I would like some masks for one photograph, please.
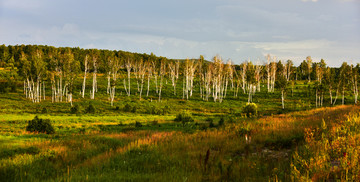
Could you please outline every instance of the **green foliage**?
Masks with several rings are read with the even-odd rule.
[[[215,127],[215,125],[212,120],[211,122],[210,120],[209,124],[209,128],[211,128]]]
[[[247,117],[250,117],[257,116],[258,112],[258,108],[256,104],[254,103],[249,103],[245,105],[242,111],[245,115],[246,114]]]
[[[41,119],[37,117],[36,115],[34,119],[29,121],[27,126],[26,127],[26,131],[33,132],[37,132],[51,134],[55,133],[55,131],[49,119]]]
[[[44,114],[48,113],[48,109],[45,107],[44,107],[41,112],[43,114]]]
[[[246,125],[241,126],[236,132],[239,137],[241,137],[245,135],[250,134],[253,129],[251,125],[250,124],[246,124]]]
[[[162,110],[162,114],[165,115],[170,113],[171,109],[167,104]]]
[[[81,113],[81,109],[80,105],[77,104],[75,105],[72,107],[71,106],[70,112],[73,114],[77,114]]]
[[[182,111],[182,112],[178,114],[174,120],[174,121],[178,122],[182,122],[184,124],[190,122],[194,122],[194,118],[193,120],[192,115],[190,112],[186,111]]]
[[[123,110],[125,112],[131,112],[133,108],[128,102],[124,107]]]
[[[141,122],[137,121],[136,120],[135,125],[136,128],[141,127],[143,126]]]
[[[225,120],[224,117],[221,117],[219,121],[218,126],[223,126],[225,124]]]
[[[94,105],[93,105],[91,102],[87,108],[86,107],[86,112],[89,113],[93,114],[96,113],[96,109]]]
[[[133,108],[131,110],[132,113],[136,113],[137,109],[136,105],[135,107],[134,105]]]
[[[150,123],[153,125],[158,125],[159,123],[159,121],[155,119],[156,120],[154,120]]]
[[[8,89],[8,82],[4,81],[1,81],[0,79],[0,93],[7,93],[8,91],[7,87]]]

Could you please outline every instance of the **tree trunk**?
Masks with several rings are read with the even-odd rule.
[[[282,97],[282,109],[285,109],[284,102],[284,90],[281,91]]]
[[[96,71],[97,73],[96,68],[93,73],[93,82],[92,86],[91,99],[94,99],[95,97],[95,93],[97,89],[97,87],[96,89],[97,85],[96,81],[97,83],[96,76],[97,78]]]
[[[329,89],[330,101],[331,106],[333,101],[332,96],[332,91],[333,90]]]
[[[82,98],[84,98],[86,84],[87,70],[85,69],[84,73],[84,77],[82,87]]]

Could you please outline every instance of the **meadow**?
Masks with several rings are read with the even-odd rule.
[[[70,102],[52,103],[49,90],[46,94],[46,100],[39,103],[33,103],[25,97],[20,87],[13,93],[0,93],[0,181],[288,181],[359,180],[359,135],[360,107],[356,105],[348,105],[354,102],[351,96],[346,97],[346,105],[337,105],[331,108],[325,95],[324,107],[315,109],[313,93],[306,81],[297,81],[292,92],[289,86],[284,109],[281,109],[281,95],[279,91],[268,93],[264,84],[252,100],[258,107],[258,115],[249,117],[242,111],[247,102],[247,95],[240,91],[238,97],[234,97],[231,89],[222,103],[201,100],[196,87],[192,99],[186,100],[182,99],[179,87],[177,96],[173,96],[170,83],[164,85],[162,100],[158,101],[154,90],[150,90],[150,95],[140,100],[135,91],[137,86],[133,80],[134,94],[129,97],[125,94],[121,85],[118,86],[114,106],[111,106],[106,93],[106,78],[99,75],[99,89],[93,101],[88,95],[83,99],[77,94],[74,98],[74,105],[79,109],[75,114],[71,110]],[[26,131],[26,126],[35,116],[50,120],[55,129],[55,134],[33,133]],[[189,113],[194,122],[179,122],[173,121],[181,111]],[[91,104],[96,110],[91,114],[86,111]],[[80,86],[82,80],[78,79],[76,85]],[[88,78],[88,85],[92,84]]]

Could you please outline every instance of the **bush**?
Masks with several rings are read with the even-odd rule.
[[[225,120],[224,117],[221,117],[219,122],[218,125],[219,126],[223,126],[225,124]]]
[[[214,125],[213,121],[210,121],[209,126],[209,128],[211,128],[215,127],[215,123]]]
[[[44,107],[41,112],[43,114],[44,114],[48,113],[48,109],[45,107]]]
[[[152,125],[158,125],[159,121],[158,123],[158,120],[154,119],[152,122]]]
[[[188,122],[194,122],[194,118],[193,120],[191,113],[183,111],[184,112],[179,113],[174,120],[174,121],[178,122],[182,122],[184,124]]]
[[[171,109],[170,108],[167,104],[162,110],[162,114],[164,115],[169,114]]]
[[[160,115],[163,113],[163,109],[162,111],[159,107],[152,105],[154,106],[148,105],[146,107],[146,113],[149,114]]]
[[[229,115],[226,119],[227,122],[230,123],[235,123],[236,121],[234,117],[230,116]],[[219,124],[220,124],[220,123],[219,122]]]
[[[26,131],[33,132],[37,132],[51,134],[55,133],[55,131],[49,119],[39,119],[36,115],[34,119],[29,121],[27,127],[26,126]]]
[[[9,82],[3,81],[0,80],[0,93],[7,93],[8,83]]]
[[[131,105],[127,103],[124,107],[123,110],[125,112],[131,112],[133,108],[132,107]]]
[[[137,109],[135,105],[131,110],[132,113],[136,113]]]
[[[136,127],[142,127],[142,124],[138,121],[136,121],[135,126]]]
[[[95,106],[94,105],[90,103],[86,110],[87,113],[92,113],[93,115],[96,111]]]
[[[209,122],[213,122],[213,118],[206,118],[206,120],[204,121],[211,123]]]
[[[72,114],[76,114],[80,113],[81,109],[79,105],[74,105],[76,106],[71,107],[70,111]]]
[[[247,117],[257,116],[258,110],[258,108],[256,104],[254,103],[248,103],[250,104],[246,104],[246,105],[243,109],[243,113],[246,114]]]

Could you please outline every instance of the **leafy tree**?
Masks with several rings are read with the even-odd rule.
[[[285,105],[284,103],[287,85],[288,85],[288,82],[285,75],[284,74],[284,67],[280,60],[277,65],[277,71],[278,69],[276,83],[276,88],[280,89],[281,91],[282,108],[283,109],[285,109]]]
[[[311,78],[312,64],[312,60],[311,56],[307,56],[306,59],[306,69],[307,67],[306,71],[307,69],[308,82],[310,83],[311,82]]]

